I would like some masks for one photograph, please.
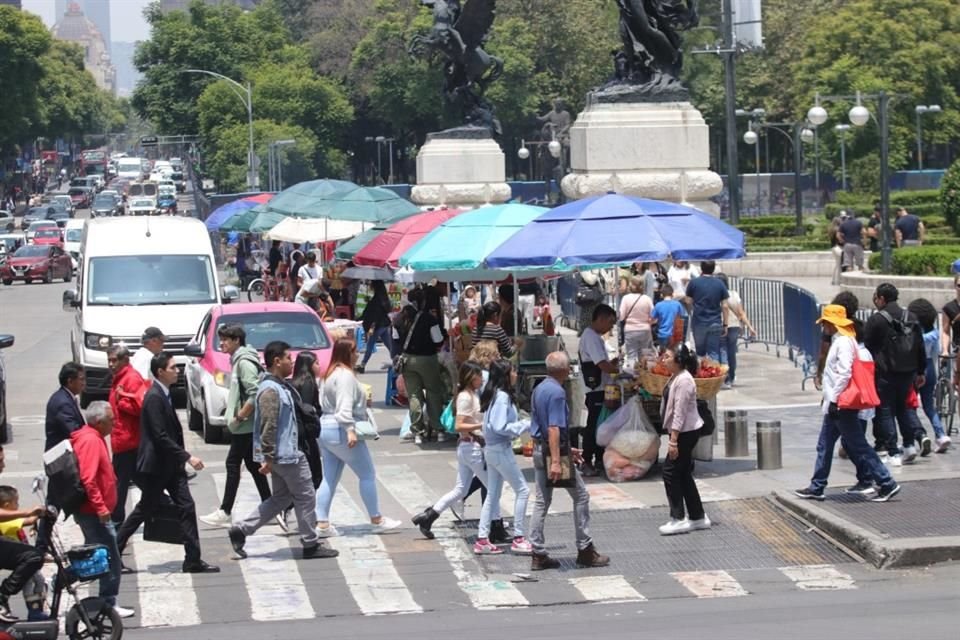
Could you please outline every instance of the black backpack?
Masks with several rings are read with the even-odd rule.
[[[889,323],[890,327],[887,338],[887,344],[882,348],[889,371],[900,373],[916,372],[918,363],[918,349],[922,339],[922,335],[919,331],[916,323],[909,320],[907,310],[904,310],[901,319],[895,319],[886,311],[879,311],[880,315]]]

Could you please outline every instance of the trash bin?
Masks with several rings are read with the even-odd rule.
[[[743,410],[729,410],[724,412],[724,420],[725,457],[744,457],[749,456],[747,412]]]
[[[757,448],[757,459],[758,469],[765,470],[778,469],[782,468],[781,429],[781,421],[758,421],[756,430]]]
[[[695,460],[707,462],[713,460],[713,448],[714,440],[712,436],[703,436],[698,441],[692,453]],[[713,416],[717,417],[717,410],[716,397],[706,400]]]

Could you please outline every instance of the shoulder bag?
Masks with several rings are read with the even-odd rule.
[[[861,360],[859,356],[859,347],[855,345],[855,358],[853,362],[851,377],[847,386],[838,398],[837,405],[840,409],[851,410],[860,410],[874,408],[881,404],[876,390],[875,379],[875,362]]]
[[[548,486],[556,488],[571,488],[576,486],[576,468],[573,461],[569,437],[569,429],[560,429],[559,456],[561,471],[559,479],[552,481],[549,477],[549,471],[553,459],[550,452],[548,434],[542,433],[542,443],[540,448],[542,453],[545,473]],[[531,410],[537,422],[543,429],[548,430],[547,421],[539,416],[536,406],[532,403]]]
[[[394,359],[394,370],[397,375],[402,374],[407,361],[406,351],[409,345],[415,328],[423,312],[418,312],[415,317],[408,331],[400,354]]]
[[[366,414],[366,420],[359,420],[355,422],[355,432],[359,440],[379,440],[380,436],[374,416],[371,409],[367,407]]]
[[[642,294],[637,294],[638,296],[626,315],[625,319],[618,321],[618,342],[619,346],[623,346],[625,343],[625,330],[626,320],[631,314],[634,309],[641,298]]]

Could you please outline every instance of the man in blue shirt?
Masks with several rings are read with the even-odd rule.
[[[681,302],[672,298],[674,291],[670,284],[664,284],[660,291],[663,299],[655,305],[651,315],[651,321],[656,324],[656,342],[662,348],[673,346],[672,339],[675,321],[677,317],[686,317],[686,312]]]
[[[725,334],[727,327],[728,308],[727,301],[729,293],[723,282],[713,276],[716,264],[712,259],[701,262],[701,276],[693,279],[686,289],[686,295],[693,305],[692,321],[691,323],[697,355],[719,362],[721,336]]]
[[[531,567],[533,571],[560,568],[560,562],[546,554],[544,531],[545,517],[552,501],[552,483],[561,479],[563,472],[561,462],[561,449],[567,450],[577,464],[581,458],[581,451],[569,447],[568,415],[569,411],[566,395],[563,385],[569,376],[570,365],[568,356],[562,352],[552,352],[546,356],[547,378],[536,387],[531,398],[531,435],[534,441],[534,473],[537,490],[532,517],[529,540],[533,549]],[[574,502],[574,520],[578,553],[576,562],[579,567],[603,567],[609,564],[609,557],[601,555],[596,551],[589,533],[589,495],[579,470],[571,464],[575,479],[574,486],[566,488]]]

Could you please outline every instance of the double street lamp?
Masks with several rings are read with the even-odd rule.
[[[792,146],[794,157],[794,201],[796,230],[799,235],[803,233],[803,218],[801,172],[802,168],[802,142],[810,142],[814,140],[814,132],[807,127],[807,122],[800,121],[792,123],[784,122],[777,122],[769,123],[762,120],[763,110],[755,110],[751,113],[755,118],[751,120],[749,130],[744,134],[743,139],[746,144],[757,145],[759,141],[759,132],[765,129],[774,130],[785,136]],[[759,150],[757,146],[757,159],[759,164]]]
[[[248,158],[247,186],[253,191],[260,191],[258,172],[256,166],[256,155],[254,149],[254,133],[252,109],[252,90],[249,82],[244,85],[226,76],[216,72],[200,69],[183,69],[181,73],[196,73],[209,75],[226,81],[231,84],[235,94],[242,100],[247,110],[249,135]]]
[[[941,113],[942,109],[939,105],[918,105],[915,107],[916,121],[916,134],[918,170],[923,171],[923,152],[922,129],[922,122],[921,117],[924,115]]]
[[[282,168],[282,159],[279,152],[280,147],[293,145],[297,142],[292,139],[274,141],[268,145],[268,189],[272,192],[278,192],[283,189]]]
[[[546,146],[550,156],[559,161],[559,176],[557,180],[561,199],[563,193],[560,184],[564,174],[564,170],[562,153],[563,149],[561,143],[556,139],[554,130],[551,124],[551,132],[553,139],[549,141],[530,141],[529,143],[521,138],[521,146],[517,153],[519,160],[528,160],[531,156],[530,150],[527,147],[528,144],[536,146]],[[546,201],[549,202],[550,196],[550,186],[551,176],[545,170],[545,185],[546,189],[545,196]]]

